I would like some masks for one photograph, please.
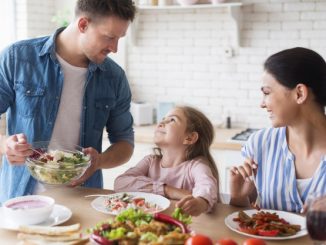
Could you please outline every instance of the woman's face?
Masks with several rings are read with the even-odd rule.
[[[154,138],[154,142],[160,147],[165,146],[163,145],[174,146],[179,146],[183,145],[183,143],[186,137],[186,134],[187,120],[182,110],[178,109],[174,109],[167,113],[167,114],[157,126],[155,131]]]
[[[261,107],[266,109],[269,114],[269,117],[272,123],[273,127],[277,127],[286,126],[292,123],[298,110],[297,108],[297,104],[294,99],[295,99],[295,91],[287,88],[280,83],[269,73],[265,71],[262,77],[262,85],[261,90],[263,94],[263,99],[261,103]]]

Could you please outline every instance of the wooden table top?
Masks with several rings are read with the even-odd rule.
[[[80,223],[82,231],[84,231],[88,228],[92,227],[99,222],[107,219],[111,216],[109,215],[101,213],[93,209],[90,204],[93,198],[85,198],[84,195],[95,194],[109,194],[113,192],[109,190],[84,188],[79,187],[75,188],[57,187],[48,187],[47,191],[41,194],[53,197],[58,205],[60,204],[70,208],[73,214],[70,220],[69,220],[62,225],[69,225],[77,223]],[[248,237],[239,234],[234,232],[224,225],[224,221],[225,217],[232,213],[241,209],[239,208],[224,204],[218,204],[214,212],[210,214],[203,214],[198,217],[193,217],[193,222],[190,227],[199,234],[203,234],[209,236],[214,242],[222,238],[231,238],[241,245]],[[17,232],[3,229],[0,229],[0,244],[18,244],[17,236]],[[301,244],[308,245],[313,243],[309,236],[306,236],[296,239],[277,241],[267,241],[267,244],[279,244],[296,245]],[[174,205],[172,205],[164,212],[170,215],[174,209]]]

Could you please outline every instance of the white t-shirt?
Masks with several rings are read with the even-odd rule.
[[[56,148],[54,141],[61,142],[65,142],[74,145],[78,145],[80,140],[81,117],[84,88],[86,79],[87,68],[83,68],[74,66],[70,64],[64,60],[57,54],[58,61],[61,64],[64,76],[63,86],[60,101],[59,107],[50,143],[50,146]]]
[[[65,149],[67,143],[70,145],[79,145],[80,138],[81,118],[82,108],[82,104],[84,89],[86,78],[87,68],[83,68],[74,66],[70,64],[63,59],[57,54],[56,55],[62,68],[64,76],[63,86],[60,101],[59,107],[55,123],[50,142],[50,147],[54,149],[60,146],[60,142],[65,142]],[[33,193],[36,194],[45,191],[45,186],[38,182],[35,187]]]

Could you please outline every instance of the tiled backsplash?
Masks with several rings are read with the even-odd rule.
[[[241,48],[234,47],[235,57],[227,58],[224,53],[225,49],[229,48],[234,36],[234,24],[227,12],[227,8],[183,10],[155,10],[139,12],[139,26],[137,30],[137,46],[127,42],[126,57],[126,69],[132,89],[134,100],[151,102],[155,107],[159,101],[173,101],[179,103],[188,103],[196,106],[203,110],[210,118],[216,124],[225,120],[226,116],[231,116],[233,126],[252,127],[261,127],[269,125],[268,117],[259,106],[261,98],[260,81],[263,61],[271,54],[283,49],[298,46],[312,48],[326,58],[326,0],[242,0],[243,25],[241,35]],[[24,6],[28,6],[26,15],[18,16],[18,37],[39,35],[53,32],[54,26],[50,20],[55,11],[53,7],[55,1],[28,0],[18,0],[18,11],[22,10]],[[25,25],[23,18],[28,20]]]

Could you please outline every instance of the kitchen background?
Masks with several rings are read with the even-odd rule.
[[[137,19],[130,29],[127,37],[120,41],[118,54],[112,56],[126,71],[133,94],[133,101],[145,101],[155,108],[161,102],[170,102],[191,104],[203,110],[216,126],[225,126],[226,117],[231,116],[232,126],[244,128],[249,127],[257,128],[269,126],[268,116],[259,106],[261,101],[260,80],[262,69],[262,64],[269,55],[283,49],[299,46],[312,48],[326,58],[326,0],[241,0],[242,6],[233,8],[229,0],[223,5],[209,5],[204,8],[195,5],[190,8],[174,8],[156,7],[139,9]],[[22,39],[51,34],[58,24],[51,21],[52,17],[60,12],[71,18],[75,1],[51,0],[6,0],[14,10],[14,21],[8,31],[15,30],[15,39]]]

